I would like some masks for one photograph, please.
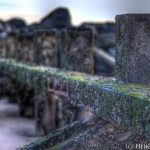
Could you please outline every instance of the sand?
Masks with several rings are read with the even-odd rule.
[[[0,102],[0,150],[14,150],[19,147],[30,143],[31,142],[37,139],[37,138],[35,135],[35,123],[34,119],[24,118],[20,117],[18,112],[18,108],[17,104],[12,104],[8,103],[7,99],[1,99]]]

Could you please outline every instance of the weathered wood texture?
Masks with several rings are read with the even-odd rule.
[[[123,15],[120,15],[116,16],[116,67],[116,78],[118,81],[122,81],[126,83],[134,83],[139,84],[150,85],[150,80],[149,75],[150,77],[150,29],[150,14],[127,14]]]
[[[71,103],[75,105],[81,104],[93,113],[115,123],[117,125],[121,127],[138,131],[143,132],[147,134],[150,127],[149,123],[150,119],[149,112],[150,114],[150,106],[149,87],[133,84],[121,84],[111,80],[105,78],[94,76],[90,76],[86,74],[77,73],[73,72],[64,72],[54,68],[46,67],[31,66],[23,64],[17,63],[14,61],[4,60],[0,59],[0,67],[1,73],[21,82],[23,82],[32,86],[38,86],[41,91],[45,91],[49,90],[53,93],[61,96],[65,98]]]

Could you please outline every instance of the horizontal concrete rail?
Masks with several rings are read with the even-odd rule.
[[[16,81],[23,82],[37,88],[41,91],[48,91],[56,94],[60,96],[66,97],[67,100],[74,104],[80,104],[88,109],[95,114],[115,123],[117,125],[124,128],[131,129],[134,131],[138,131],[143,132],[150,133],[150,93],[149,95],[150,88],[145,86],[133,84],[122,84],[115,81],[109,79],[96,76],[91,76],[86,74],[74,72],[66,72],[53,68],[49,67],[35,66],[31,66],[23,64],[10,60],[0,59],[0,73],[11,78],[15,79]]]

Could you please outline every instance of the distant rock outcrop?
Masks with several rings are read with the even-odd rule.
[[[24,20],[18,18],[14,18],[10,20],[7,22],[7,23],[13,27],[17,28],[21,28],[26,26],[26,24]]]
[[[95,33],[94,31],[95,35],[95,46],[97,46],[97,47],[105,49],[106,51],[110,48],[114,48],[115,46],[115,24],[113,23],[92,23],[88,22],[90,23],[84,23],[80,26],[83,27],[92,27],[90,28],[94,29]]]
[[[94,48],[95,55],[94,56],[95,64],[94,68],[95,70],[95,74],[99,75],[110,76],[114,76],[114,64],[115,50],[115,25],[112,21],[112,23],[109,22],[105,23],[97,23],[87,22],[89,23],[84,23],[79,27],[85,27],[92,28],[94,33],[94,45],[96,48],[96,49]]]
[[[71,27],[71,17],[69,12],[67,8],[61,8],[63,7],[59,8],[56,9],[41,20],[41,24],[48,25],[50,27],[54,27],[60,29],[58,28],[62,29],[61,28]]]

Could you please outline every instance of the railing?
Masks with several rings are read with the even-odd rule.
[[[96,115],[114,123],[118,126],[124,129],[129,129],[134,133],[143,132],[148,138],[150,134],[150,102],[149,75],[150,75],[148,62],[150,54],[149,50],[149,45],[142,39],[149,40],[148,32],[147,34],[148,27],[146,24],[149,20],[149,15],[121,15],[116,17],[117,27],[117,35],[116,72],[117,81],[112,80],[105,78],[90,75],[82,73],[72,72],[68,72],[54,68],[50,67],[38,66],[29,65],[20,63],[7,59],[0,59],[0,69],[2,74],[18,81],[18,82],[22,82],[31,86],[35,89],[36,94],[41,92],[55,94],[68,101],[73,105],[81,105]],[[91,32],[87,31],[90,36],[85,40],[81,38],[75,38],[79,35],[81,36],[83,34],[77,34],[76,32],[83,32],[83,30],[74,30],[69,30],[65,34],[62,46],[64,51],[65,56],[61,57],[60,61],[61,60],[63,68],[72,70],[72,67],[77,68],[80,63],[77,65],[76,60],[74,57],[76,54],[76,43],[80,39],[86,43],[80,43],[82,46],[78,48],[79,52],[82,49],[86,50],[86,46],[84,48],[84,44],[90,47],[88,38],[91,40]],[[86,70],[87,73],[92,73],[92,67],[89,67],[89,63],[83,63],[84,67],[79,71]],[[44,144],[44,140],[40,140],[40,145]],[[84,54],[88,55],[89,53],[85,50]],[[92,60],[90,53],[90,57],[85,57]],[[75,44],[69,44],[73,42],[71,41],[75,41]],[[133,30],[128,27],[131,25]],[[140,42],[139,44],[139,40],[141,40],[145,43]],[[82,61],[79,59],[77,59],[77,62]],[[33,147],[37,144],[34,142]],[[136,24],[136,27],[132,27],[132,26]],[[141,23],[143,28],[141,30]],[[85,62],[88,60],[84,58]],[[72,50],[69,54],[69,50]],[[142,58],[143,55],[146,58]],[[140,32],[135,32],[138,30]],[[71,64],[71,67],[68,65]],[[75,32],[76,34],[72,34]],[[73,55],[71,56],[71,52]],[[38,97],[37,102],[38,104]]]

